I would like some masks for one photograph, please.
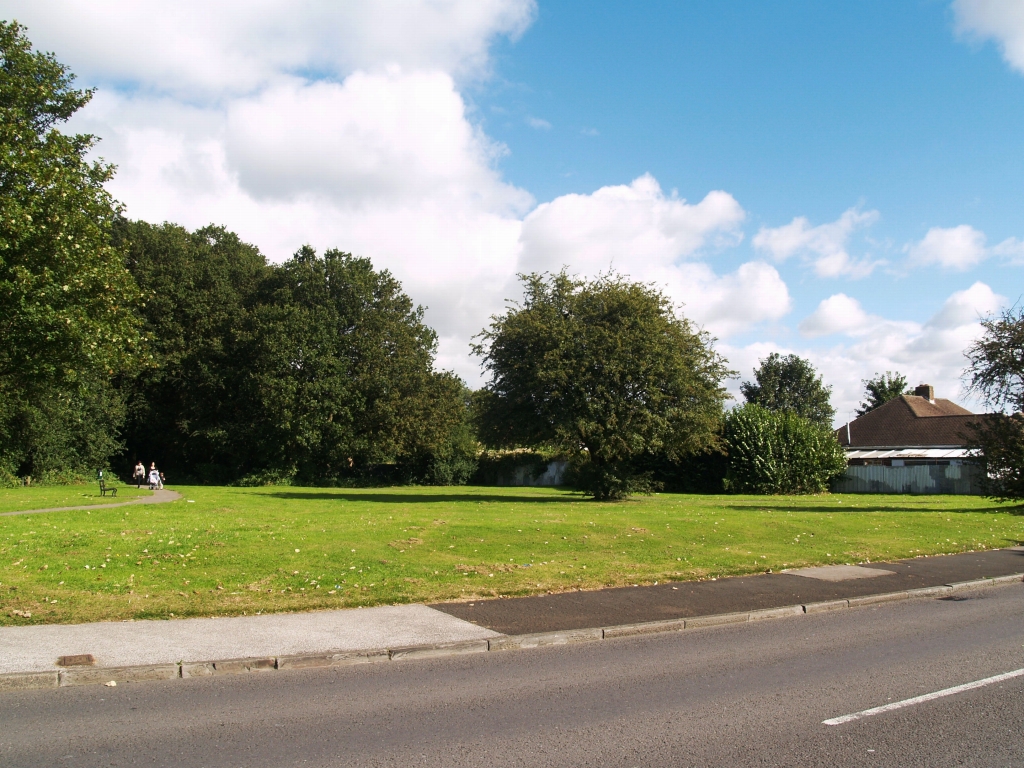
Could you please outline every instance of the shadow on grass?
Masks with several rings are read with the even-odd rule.
[[[743,505],[735,504],[722,506],[726,508],[738,511],[763,510],[790,512],[827,513],[844,513],[853,514],[863,512],[911,512],[957,514],[966,513],[1024,515],[1024,505],[1001,506],[967,509],[938,506],[928,506],[920,505],[906,506],[887,504],[872,506],[867,504],[851,505],[805,506],[791,501],[787,503],[780,502],[776,504],[761,502]]]
[[[282,491],[266,494],[271,497],[289,500],[316,500],[402,504],[459,502],[466,503],[539,503],[544,504],[580,501],[581,497],[568,495],[554,496],[546,496],[457,493],[437,494],[420,494],[382,493],[369,490],[363,493],[350,491],[304,493],[292,491]]]

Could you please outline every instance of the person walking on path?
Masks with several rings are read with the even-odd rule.
[[[146,472],[143,464],[140,459],[135,466],[133,478],[137,483],[137,487],[141,489],[141,485],[146,479]]]
[[[149,482],[150,490],[155,490],[161,487],[160,474],[156,467],[155,462],[151,464],[149,475]]]

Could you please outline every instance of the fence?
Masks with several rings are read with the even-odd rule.
[[[981,470],[974,464],[951,464],[947,465],[922,465],[898,467],[878,465],[848,466],[846,474],[833,481],[832,491],[838,493],[944,494],[967,495],[976,495],[980,493],[979,483]]]
[[[550,461],[543,473],[535,477],[531,475],[531,466],[521,466],[515,467],[510,476],[506,475],[499,478],[497,485],[514,486],[558,486],[562,484],[565,471],[568,465],[567,461]]]

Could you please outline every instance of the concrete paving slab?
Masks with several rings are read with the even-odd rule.
[[[873,578],[890,575],[895,575],[895,571],[851,565],[833,565],[798,569],[785,569],[782,573],[833,582],[845,581],[854,579]]]
[[[222,618],[10,627],[0,627],[0,673],[55,670],[58,657],[76,654],[93,654],[98,668],[267,656],[310,654],[485,640],[498,634],[423,605],[406,605],[304,613]]]

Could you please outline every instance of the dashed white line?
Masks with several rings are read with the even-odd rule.
[[[824,725],[838,725],[868,717],[967,691],[1014,678],[1024,676],[1024,668],[1023,668],[990,677],[900,701],[823,721]]]

